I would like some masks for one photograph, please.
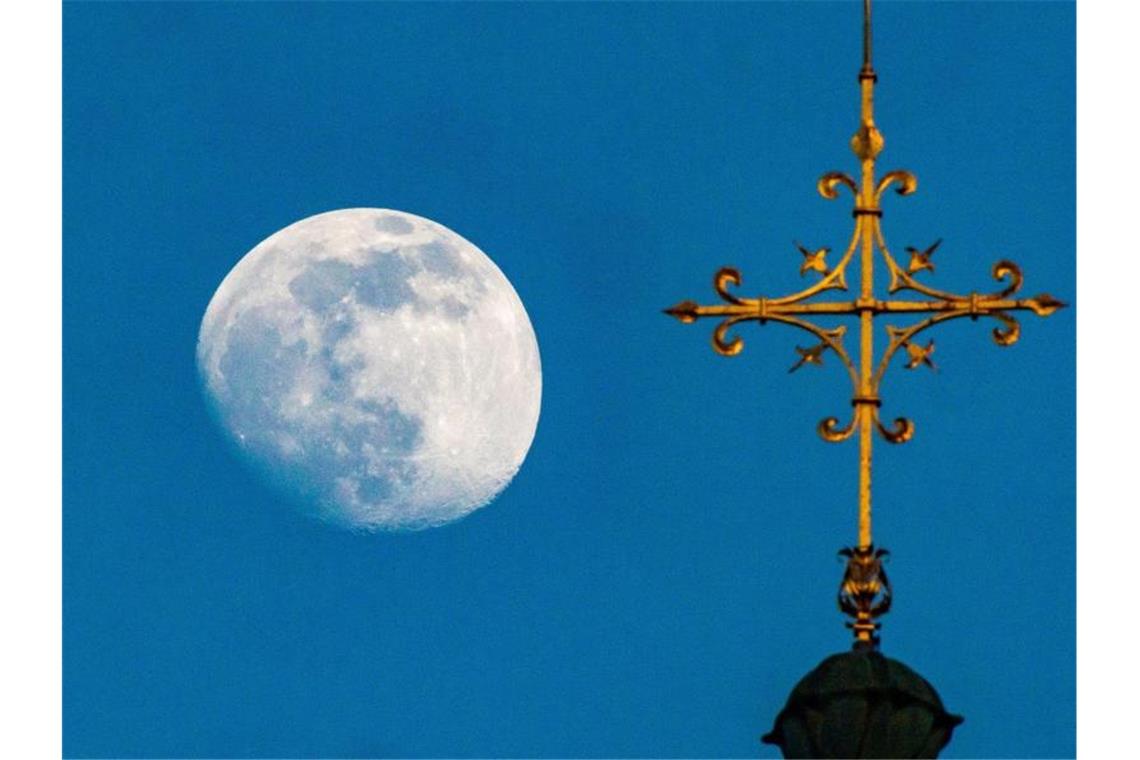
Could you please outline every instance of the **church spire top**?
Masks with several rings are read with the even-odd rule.
[[[687,325],[707,316],[719,321],[712,334],[713,349],[722,356],[735,356],[743,350],[743,339],[730,333],[740,322],[781,323],[810,334],[816,343],[796,349],[800,357],[793,370],[808,364],[820,366],[829,352],[845,370],[851,385],[851,416],[845,424],[836,416],[825,417],[817,427],[824,441],[839,443],[855,436],[858,440],[858,541],[841,552],[847,562],[838,597],[839,608],[849,617],[857,649],[878,646],[879,617],[890,609],[891,588],[881,562],[887,551],[874,546],[872,534],[872,444],[876,434],[890,444],[904,444],[914,436],[915,424],[907,417],[897,416],[888,425],[881,416],[880,384],[896,356],[902,357],[904,369],[933,368],[934,339],[919,342],[919,336],[940,323],[959,318],[996,320],[992,336],[998,346],[1007,347],[1018,341],[1020,327],[1012,312],[1025,311],[1046,317],[1065,305],[1047,294],[1018,298],[1023,279],[1020,268],[1010,260],[997,261],[990,272],[998,283],[997,290],[959,294],[926,283],[934,268],[930,259],[939,244],[906,247],[911,259],[903,266],[888,249],[882,226],[882,200],[890,188],[903,197],[917,191],[917,177],[907,170],[897,169],[878,174],[875,163],[885,143],[873,119],[873,92],[877,77],[872,65],[870,0],[864,0],[862,67],[860,71],[861,120],[850,146],[860,162],[859,180],[839,170],[826,173],[818,181],[817,190],[825,199],[836,200],[842,187],[852,192],[854,227],[849,241],[835,265],[829,267],[825,258],[830,249],[796,245],[804,257],[799,273],[818,279],[801,290],[788,295],[743,297],[732,291],[743,283],[740,270],[723,266],[712,279],[720,303],[702,305],[687,299],[664,311]],[[843,316],[857,318],[858,344],[850,350],[845,343],[849,325],[826,328],[811,321],[818,316]],[[876,253],[885,267],[888,297],[903,290],[921,297],[913,299],[878,298],[875,293]],[[846,273],[858,261],[858,292],[838,300],[818,300],[827,291],[850,292]],[[883,320],[886,342],[879,354],[875,353],[875,320]],[[906,317],[922,317],[917,322],[898,324]]]

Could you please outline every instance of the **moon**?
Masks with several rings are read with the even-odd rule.
[[[347,528],[366,530],[419,530],[454,521],[489,503],[510,483],[525,459],[535,435],[540,410],[542,378],[538,346],[527,312],[509,281],[488,256],[458,234],[428,219],[392,209],[356,208],[318,214],[285,227],[256,246],[233,267],[213,295],[201,323],[197,347],[198,371],[215,417],[246,460],[307,513]]]

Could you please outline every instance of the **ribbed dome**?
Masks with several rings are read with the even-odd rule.
[[[770,733],[762,738],[764,742],[780,746],[786,758],[933,758],[949,743],[953,729],[964,719],[947,713],[937,692],[927,681],[907,666],[874,650],[857,650],[828,657],[796,685]]]

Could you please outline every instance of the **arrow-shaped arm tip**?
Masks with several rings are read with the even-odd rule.
[[[1059,309],[1066,308],[1068,304],[1046,293],[1042,293],[1032,298],[1027,300],[1027,304],[1036,315],[1043,317],[1049,316]]]
[[[667,314],[677,319],[682,323],[689,324],[694,323],[699,315],[698,311],[699,307],[698,304],[690,300],[685,300],[663,310],[663,313]]]

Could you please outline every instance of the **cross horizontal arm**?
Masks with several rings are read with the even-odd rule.
[[[1009,281],[1004,289],[995,293],[958,295],[923,285],[899,268],[882,245],[893,275],[891,291],[911,290],[931,297],[927,300],[887,300],[861,297],[847,300],[809,302],[805,300],[825,289],[846,289],[842,284],[800,292],[791,296],[745,298],[728,291],[728,285],[738,285],[742,278],[735,268],[724,267],[714,275],[714,289],[726,303],[703,305],[687,299],[663,311],[686,324],[708,317],[721,320],[711,335],[714,349],[724,356],[734,356],[744,348],[742,338],[729,336],[729,330],[743,321],[780,322],[812,333],[821,341],[811,348],[796,348],[800,358],[791,368],[792,372],[806,364],[820,364],[823,352],[830,348],[842,362],[852,383],[854,405],[869,404],[874,407],[870,422],[885,439],[893,443],[904,443],[912,437],[915,427],[909,419],[898,417],[890,428],[880,421],[878,389],[894,355],[905,348],[910,359],[905,367],[932,366],[933,340],[925,348],[912,341],[917,335],[942,322],[962,318],[992,318],[1002,324],[993,330],[993,338],[999,346],[1010,346],[1018,340],[1021,326],[1008,312],[1028,311],[1045,318],[1066,305],[1046,293],[1027,298],[1012,298],[1023,282],[1019,266],[1009,261],[1000,261],[992,268],[995,279]],[[871,318],[889,314],[928,316],[909,327],[886,326],[889,341],[873,373],[868,367],[866,382],[861,382],[855,363],[842,344],[846,327],[823,328],[805,317],[867,315]],[[824,439],[833,442],[845,440],[855,432],[856,418],[843,427],[834,416],[821,421],[818,431]]]
[[[875,315],[891,313],[912,314],[965,311],[970,315],[982,316],[997,311],[1032,311],[1039,316],[1047,316],[1066,304],[1046,294],[1024,299],[1011,299],[973,294],[966,297],[926,301],[916,300],[864,300],[860,299],[806,303],[773,303],[764,298],[754,299],[742,303],[703,305],[690,301],[683,301],[663,311],[685,323],[690,323],[701,317],[749,317],[762,320],[778,315],[851,315],[869,311]]]

